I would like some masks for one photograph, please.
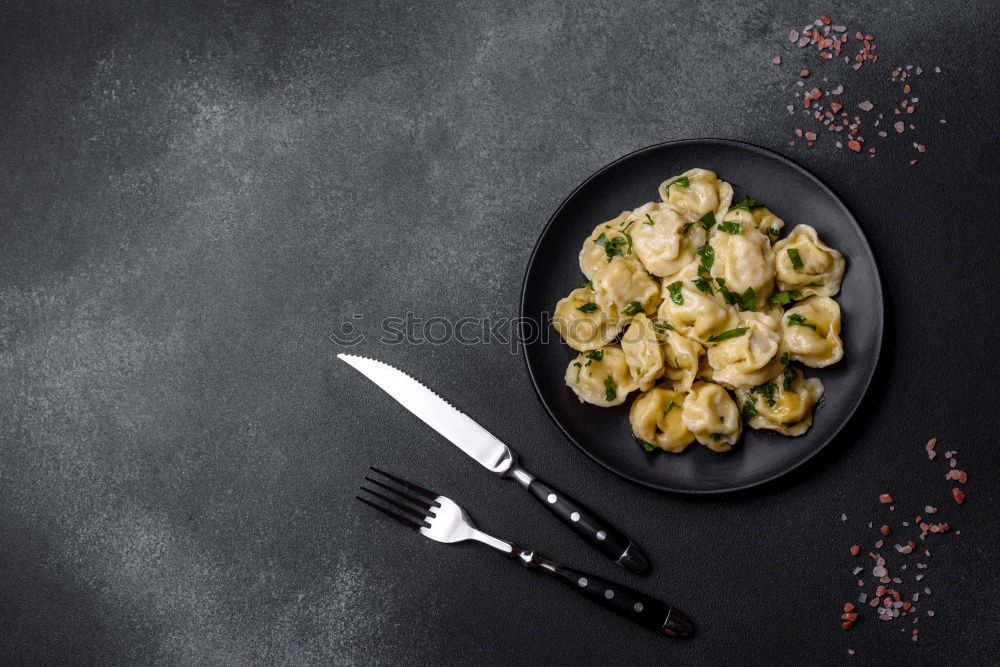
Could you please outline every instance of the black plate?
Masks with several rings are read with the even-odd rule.
[[[872,251],[858,224],[841,200],[825,185],[801,167],[774,153],[748,144],[726,140],[700,139],[664,143],[638,150],[607,165],[575,189],[557,209],[542,232],[533,251],[524,280],[521,315],[526,321],[543,322],[543,336],[533,336],[526,325],[522,339],[528,370],[544,406],[569,439],[600,464],[629,480],[662,490],[694,494],[722,493],[745,489],[773,480],[803,464],[831,441],[855,412],[873,376],[881,346],[884,316],[881,284]],[[826,243],[842,252],[848,265],[841,291],[836,297],[843,313],[844,360],[826,369],[806,369],[808,376],[820,376],[827,391],[816,410],[813,427],[802,437],[792,438],[766,431],[745,429],[742,441],[728,453],[717,454],[696,443],[680,454],[647,453],[632,439],[627,416],[632,399],[610,410],[582,403],[564,383],[565,368],[576,353],[561,341],[548,319],[558,300],[585,281],[578,264],[579,247],[597,224],[658,197],[657,186],[665,179],[695,167],[709,168],[734,186],[737,201],[746,193],[764,203],[787,223],[782,238],[800,222],[814,226]]]

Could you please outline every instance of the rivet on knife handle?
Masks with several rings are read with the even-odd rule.
[[[536,477],[532,476],[515,463],[508,475],[516,479],[555,516],[612,560],[634,574],[646,574],[649,570],[649,561],[643,552],[628,537],[590,509],[567,494]]]

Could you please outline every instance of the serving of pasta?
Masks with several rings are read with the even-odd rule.
[[[841,311],[835,299],[846,271],[843,255],[823,242],[813,227],[800,223],[781,239],[784,221],[749,196],[734,204],[734,189],[710,170],[695,168],[660,184],[659,199],[600,223],[583,243],[578,260],[587,281],[557,303],[552,323],[565,342],[579,354],[566,367],[565,382],[581,401],[603,407],[620,406],[636,391],[629,413],[632,434],[646,451],[682,452],[695,441],[716,452],[727,452],[739,441],[744,425],[790,436],[803,435],[812,425],[814,407],[825,389],[819,378],[807,378],[800,366],[820,369],[842,360]]]

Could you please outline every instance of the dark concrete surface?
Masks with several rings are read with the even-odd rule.
[[[883,61],[857,80],[880,96],[890,63],[942,67],[937,79],[920,79],[920,163],[908,141],[887,142],[876,158],[785,145],[798,121],[785,115],[797,68],[817,61],[790,47],[787,31],[833,9],[824,4],[769,0],[711,3],[68,2],[3,4],[0,25],[0,391],[0,659],[18,663],[298,664],[707,664],[992,662],[1000,645],[996,628],[997,350],[997,54],[979,35],[999,18],[994,3],[880,3],[833,17],[876,34]],[[706,500],[671,497],[626,483],[595,465],[562,437],[534,395],[522,360],[507,343],[392,346],[378,342],[379,322],[390,315],[514,317],[524,268],[539,229],[567,192],[604,163],[646,144],[703,135],[746,140],[795,158],[839,193],[861,221],[882,267],[889,320],[882,365],[860,416],[816,464],[756,493]],[[657,569],[641,582],[613,568],[510,485],[488,477],[334,357],[345,348],[330,339],[348,321],[367,339],[354,349],[400,365],[436,388],[521,452],[532,468],[602,510],[646,546]],[[480,548],[439,546],[390,524],[352,499],[370,464],[399,471],[464,503],[483,525],[564,560],[674,600],[698,622],[702,635],[687,644],[663,640],[607,614]],[[934,590],[919,626],[866,619],[847,634],[839,628],[839,607],[858,593],[847,548],[885,513],[873,499],[889,489],[904,513],[937,498],[958,533],[936,542],[926,583]],[[949,504],[943,458],[931,467],[920,449],[935,434],[970,473],[966,505]]]

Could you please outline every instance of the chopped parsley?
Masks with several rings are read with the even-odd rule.
[[[590,361],[587,362],[588,367],[592,361],[603,361],[604,351],[602,350],[592,350],[585,355]]]
[[[676,402],[672,401],[671,400],[667,407],[663,412],[663,416],[665,417],[672,409],[676,408],[680,408],[680,407]]]
[[[748,287],[746,291],[740,296],[740,304],[744,311],[754,311],[756,304],[756,294],[752,287]]]
[[[779,305],[787,305],[793,300],[801,299],[801,293],[797,290],[785,290],[775,294],[768,298],[768,303]]]
[[[633,431],[633,436],[646,452],[649,453],[656,451],[658,448],[650,443],[636,436]]]
[[[587,281],[581,284],[581,288],[593,289],[593,286],[591,281]]]
[[[741,235],[743,230],[743,224],[738,222],[725,221],[718,225],[719,230],[732,235]]]
[[[645,213],[646,221],[643,221],[643,224],[652,225],[656,224],[654,222],[648,213],[646,215]]]
[[[654,326],[657,332],[662,335],[665,331],[670,330],[674,330],[674,327],[668,322],[660,320],[654,321]]]
[[[773,227],[769,228],[768,228],[767,232],[768,236],[774,238],[772,239],[777,239],[780,233],[780,229]]]
[[[705,275],[709,274],[711,269],[714,264],[714,248],[709,244],[705,244],[699,248],[696,252],[699,258],[700,262],[697,272],[700,275]]]
[[[599,308],[598,304],[592,303],[586,303],[579,307],[578,306],[578,310],[587,314],[595,313]]]
[[[717,441],[721,439],[722,435],[723,434],[717,433],[712,433],[710,437],[713,441]]]
[[[708,231],[716,224],[716,220],[713,211],[709,211],[703,216],[694,223],[702,227],[707,231]]]
[[[699,290],[708,294],[714,294],[711,285],[711,280],[708,278],[700,277],[692,281]]]
[[[801,269],[805,266],[802,261],[797,248],[790,248],[786,251],[792,265],[793,269],[797,270]]]
[[[673,302],[678,305],[684,305],[684,300],[681,290],[682,286],[682,281],[677,281],[667,286],[667,289]]]
[[[685,188],[690,188],[690,182],[687,176],[682,176],[669,183],[665,188],[665,192],[669,194],[669,187],[676,185]]]
[[[761,395],[766,401],[769,406],[775,406],[775,395],[777,388],[773,381],[769,381],[767,382],[756,386],[751,389],[751,392]]]
[[[798,376],[797,370],[790,366],[786,366],[783,371],[782,375],[783,379],[783,387],[786,391],[790,391],[793,383]]]
[[[615,255],[623,255],[622,246],[628,245],[628,254],[631,254],[631,241],[625,239],[629,236],[623,232],[623,236],[616,236],[610,240],[603,231],[593,242],[602,246],[609,262]]]
[[[735,328],[724,331],[716,335],[711,336],[708,340],[708,342],[719,342],[744,335],[748,331],[748,327],[742,327],[740,328]]]
[[[802,315],[796,313],[788,316],[788,326],[801,326],[808,327],[814,330],[818,330],[815,325],[808,322],[806,320]]]
[[[788,352],[783,352],[781,357],[780,359],[780,363],[787,366],[789,362]]]
[[[605,400],[609,402],[615,400],[617,396],[617,388],[615,383],[611,377],[606,377],[604,381],[605,391]]]
[[[634,316],[643,311],[642,304],[638,301],[631,301],[622,311],[623,314],[630,316]]]
[[[577,367],[577,372],[575,382],[579,383],[580,379],[580,375],[583,365],[579,362],[573,362],[573,366]]]
[[[727,304],[732,305],[739,303],[740,299],[740,295],[733,291],[727,289],[725,280],[717,276],[716,281],[718,284],[720,293],[723,297]]]
[[[764,205],[747,195],[743,200],[736,204],[731,208],[736,209],[741,209],[749,211],[754,208],[762,207]]]
[[[741,415],[744,421],[749,422],[753,417],[757,416],[758,412],[756,406],[754,397],[750,397],[742,404]]]

